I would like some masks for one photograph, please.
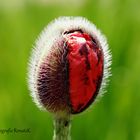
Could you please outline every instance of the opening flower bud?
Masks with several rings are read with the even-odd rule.
[[[105,37],[96,29],[95,25],[90,22],[84,18],[78,17],[60,17],[48,25],[43,31],[37,40],[33,51],[31,57],[29,69],[29,85],[33,98],[37,105],[53,113],[61,114],[65,113],[74,114],[79,113],[83,111],[96,99],[97,95],[100,95],[106,83],[107,79],[109,75],[109,69],[111,62],[111,57],[109,53],[108,46]]]

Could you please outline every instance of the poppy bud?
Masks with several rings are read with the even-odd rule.
[[[60,17],[49,24],[43,31],[40,35],[36,42],[35,46],[31,55],[29,69],[29,87],[32,95],[35,102],[38,106],[56,114],[64,114],[66,113],[71,114],[75,114],[79,113],[83,111],[95,100],[98,95],[102,94],[102,91],[110,74],[109,72],[109,68],[111,64],[111,56],[109,52],[107,43],[105,38],[100,32],[94,25],[84,18],[80,17]]]

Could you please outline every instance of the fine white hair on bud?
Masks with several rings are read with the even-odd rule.
[[[82,17],[59,17],[50,23],[41,33],[36,41],[30,57],[28,73],[28,78],[29,88],[34,101],[37,105],[39,107],[54,113],[65,112],[72,114],[80,113],[84,110],[95,100],[96,96],[98,97],[102,95],[105,87],[108,81],[109,76],[111,75],[110,71],[111,61],[111,54],[107,42],[106,37],[98,30],[94,24],[90,22],[86,19]],[[84,78],[84,82],[78,80]],[[75,47],[74,49],[71,47]],[[83,75],[83,77],[79,77]]]

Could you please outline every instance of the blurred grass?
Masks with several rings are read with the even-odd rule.
[[[32,45],[40,32],[49,21],[59,16],[84,16],[96,24],[106,36],[113,55],[112,75],[110,83],[107,89],[108,91],[99,103],[94,104],[88,111],[80,115],[73,117],[72,130],[72,140],[140,140],[140,87],[140,75],[139,77],[140,67],[140,11],[139,7],[140,1],[136,0],[100,0],[96,1],[90,0],[84,0],[66,1],[60,0],[54,1],[54,0],[42,3],[38,1],[27,0],[19,1],[15,0],[11,1],[6,0],[4,1],[0,0],[0,129],[9,128],[31,128],[31,134],[0,134],[0,140],[30,139],[37,140],[39,139],[44,140],[44,139],[51,140],[53,133],[53,125],[51,116],[45,112],[41,112],[34,104],[31,100],[27,86],[26,78],[27,76],[27,65]]]

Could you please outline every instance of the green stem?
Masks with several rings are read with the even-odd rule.
[[[71,139],[70,136],[70,126],[71,128],[70,122],[71,124],[70,120],[70,116],[69,116],[65,118],[56,118],[58,117],[54,118],[54,133],[53,140],[70,140]]]

